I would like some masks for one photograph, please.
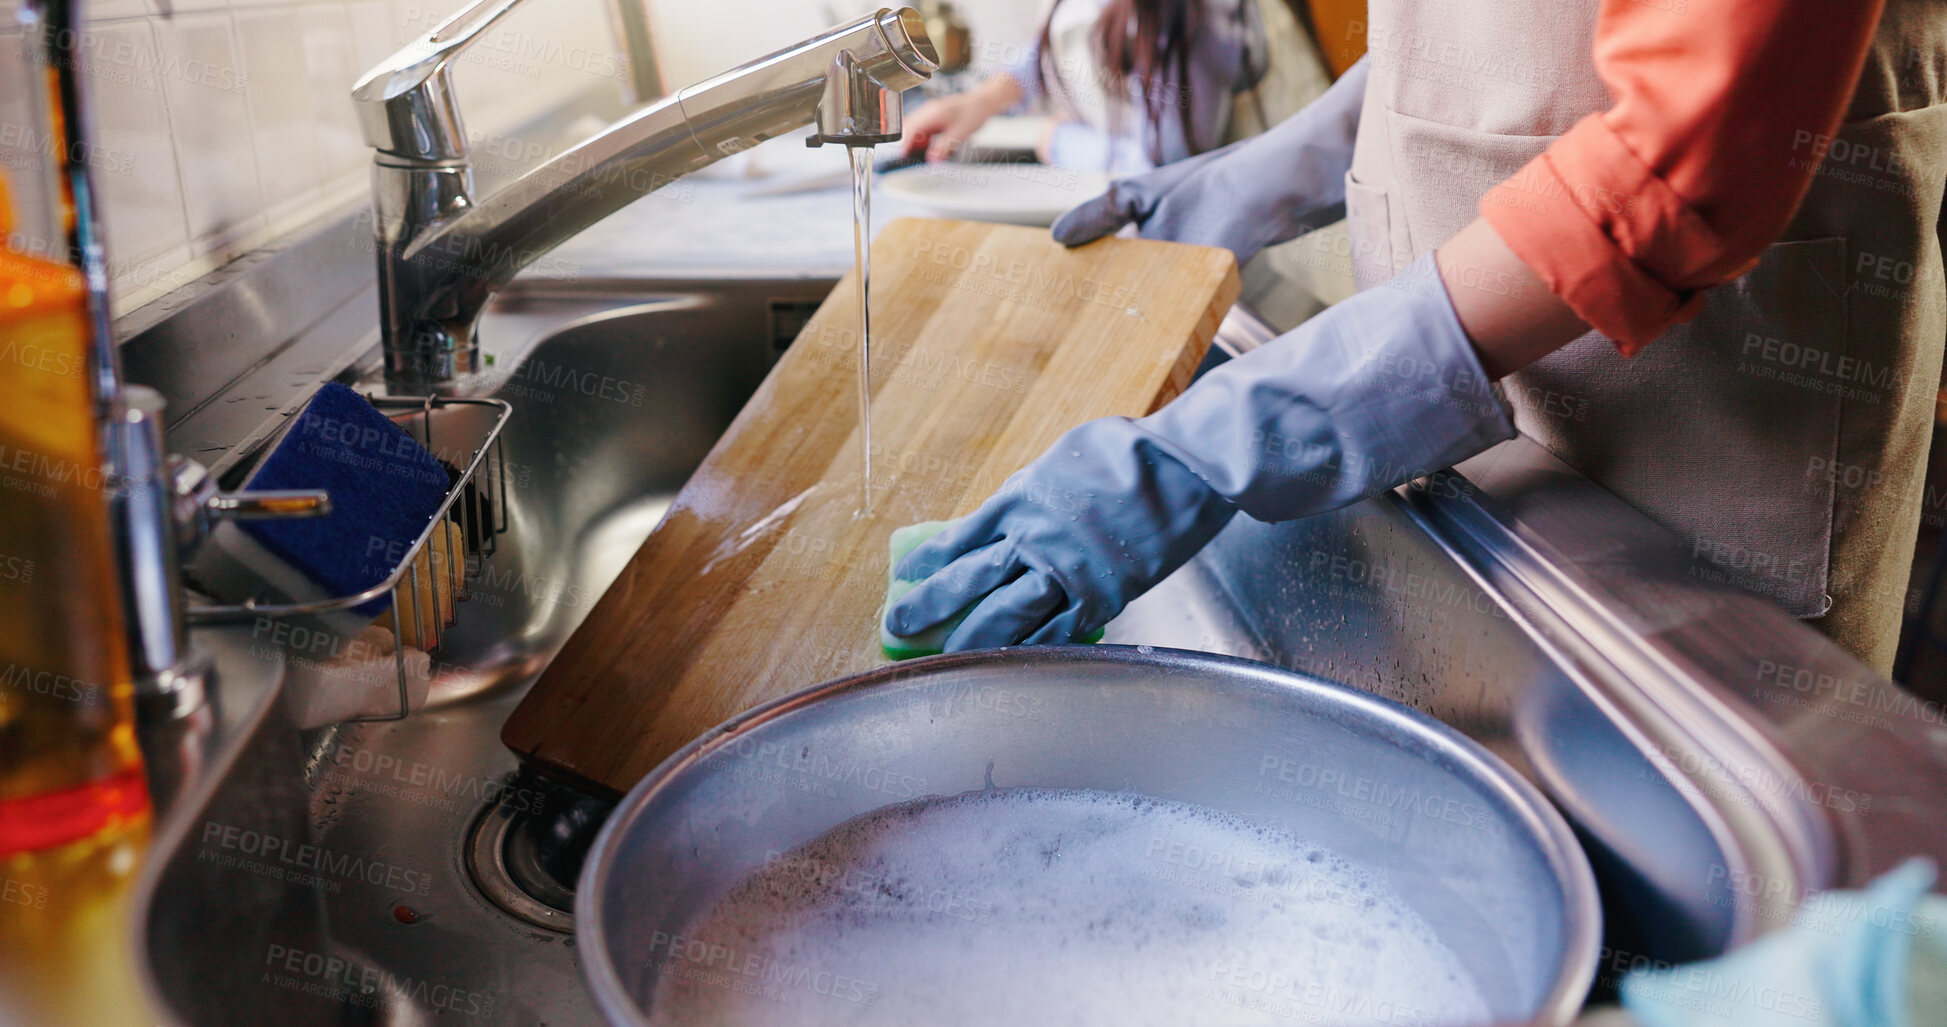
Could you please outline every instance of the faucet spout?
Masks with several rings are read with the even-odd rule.
[[[492,294],[544,253],[629,203],[717,160],[808,124],[818,125],[812,142],[870,145],[899,138],[901,91],[927,80],[939,64],[918,12],[887,9],[833,29],[647,105],[481,201],[473,199],[471,170],[445,63],[516,0],[483,0],[366,75],[354,92],[375,154],[374,199],[387,381],[396,392],[442,391],[479,368],[473,325]]]
[[[805,141],[813,148],[830,142],[850,146],[869,146],[898,140],[901,135],[902,106],[899,95],[862,70],[850,50],[840,50],[826,73],[824,92],[817,110],[817,131]]]

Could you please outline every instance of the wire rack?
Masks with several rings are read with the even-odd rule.
[[[188,612],[191,623],[222,624],[323,614],[352,608],[388,595],[398,693],[398,712],[383,716],[364,715],[347,719],[357,722],[402,720],[411,712],[410,681],[406,653],[410,637],[429,655],[437,655],[443,632],[455,622],[460,601],[468,598],[469,568],[495,552],[498,537],[507,530],[507,484],[501,431],[513,410],[507,401],[492,398],[396,397],[368,397],[374,406],[416,437],[429,452],[441,454],[435,431],[436,412],[457,407],[480,407],[492,411],[484,432],[470,427],[457,442],[469,451],[465,464],[445,495],[436,514],[384,579],[363,591],[323,599],[284,603],[247,602],[223,605],[190,605]],[[428,558],[439,550],[431,544],[440,533],[447,533],[447,556]]]

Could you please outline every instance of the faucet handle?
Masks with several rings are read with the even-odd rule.
[[[849,50],[839,50],[826,73],[824,87],[816,114],[816,131],[806,139],[807,146],[816,147],[829,143],[857,147],[897,141],[902,137],[902,109],[901,94],[890,89],[867,73]]]
[[[467,140],[448,70],[450,61],[482,36],[485,30],[522,0],[477,0],[372,68],[355,84],[352,94],[365,142],[384,154],[416,161],[454,161],[467,157]]]
[[[254,520],[304,518],[330,515],[332,508],[328,491],[318,489],[268,490],[221,492],[216,480],[201,463],[179,456],[171,456],[168,461],[168,481],[173,500],[177,542],[181,557],[187,559],[209,536],[217,520]]]
[[[823,72],[823,86],[815,113],[815,130],[805,141],[809,147],[831,144],[862,148],[898,140],[902,134],[902,91],[927,79],[939,67],[936,52],[918,12],[909,7],[882,10],[842,29],[862,28],[869,33],[857,49],[839,48]]]

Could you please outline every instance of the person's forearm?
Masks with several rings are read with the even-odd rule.
[[[1019,82],[1007,73],[996,73],[970,90],[925,102],[904,118],[903,145],[905,154],[912,155],[923,152],[929,162],[945,161],[994,115],[1018,102],[1022,92]]]
[[[1885,0],[1690,0],[1686,15],[1628,0],[1602,0],[1591,57],[1614,105],[1579,121],[1530,162],[1484,196],[1478,208],[1506,244],[1552,291],[1630,356],[1697,311],[1703,292],[1742,274],[1789,225],[1825,156],[1815,141],[1832,138],[1845,118]]]
[[[1477,218],[1436,251],[1436,263],[1460,324],[1474,347],[1483,369],[1495,380],[1513,373],[1588,332],[1590,328],[1537,274],[1514,253],[1485,219]]]
[[[990,75],[969,93],[982,107],[986,116],[996,115],[1020,103],[1026,94],[1025,88],[1012,71],[999,71]]]

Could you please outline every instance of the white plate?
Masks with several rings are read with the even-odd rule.
[[[998,115],[988,119],[968,140],[968,145],[988,149],[1033,151],[1051,119],[1045,116],[1017,115]]]
[[[1067,210],[1105,191],[1110,179],[1107,174],[1033,164],[965,164],[948,162],[911,168],[883,175],[877,184],[885,195],[944,217],[1046,227]]]

